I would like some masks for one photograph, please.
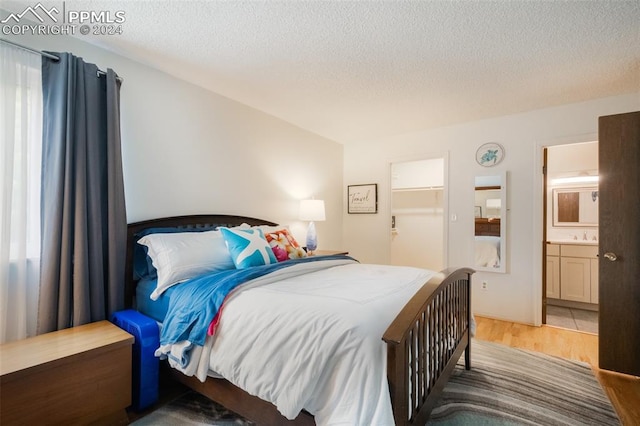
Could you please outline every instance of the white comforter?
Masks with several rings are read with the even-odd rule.
[[[475,266],[484,267],[491,267],[496,268],[500,267],[500,237],[490,236],[475,236]]]
[[[318,425],[394,425],[386,373],[386,346],[381,339],[384,332],[403,306],[434,273],[418,268],[360,264],[342,260],[297,265],[256,280],[243,290],[234,294],[226,302],[216,335],[208,339],[205,348],[193,352],[195,373],[202,381],[206,366],[248,392],[273,403],[284,416],[290,419],[295,418],[303,408],[313,414]],[[317,268],[317,264],[331,262],[331,268],[309,272],[309,268]]]

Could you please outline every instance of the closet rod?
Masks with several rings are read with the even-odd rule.
[[[59,61],[59,57],[52,54],[35,49],[19,44],[15,42],[0,38],[0,42],[3,42],[33,53],[46,57],[55,61]],[[97,70],[98,75],[106,75],[106,72],[99,69]],[[121,82],[123,79],[117,75],[116,79]]]

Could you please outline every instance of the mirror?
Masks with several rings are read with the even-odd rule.
[[[593,187],[573,188],[561,188],[553,189],[553,226],[598,226],[598,188],[594,185]]]
[[[505,171],[502,175],[482,176],[475,176],[474,228],[475,250],[474,268],[481,271],[506,272],[506,193],[507,175]]]

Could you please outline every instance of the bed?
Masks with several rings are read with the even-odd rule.
[[[259,424],[329,424],[342,421],[331,416],[331,404],[355,397],[345,412],[372,419],[379,424],[424,424],[458,360],[464,351],[465,368],[470,369],[471,334],[470,283],[473,270],[468,268],[451,269],[423,276],[423,272],[408,268],[396,269],[379,265],[363,265],[346,255],[323,258],[290,259],[264,268],[277,268],[262,277],[249,280],[227,294],[209,327],[199,363],[190,358],[187,369],[195,364],[193,375],[184,374],[179,368],[168,369],[175,379],[231,410]],[[158,255],[139,243],[146,235],[168,234],[227,232],[237,227],[251,230],[279,228],[275,223],[250,217],[223,215],[196,215],[155,219],[131,224],[128,228],[126,283],[127,305],[143,311],[164,303],[165,318],[155,318],[162,323],[163,334],[174,332],[175,317],[180,310],[169,306],[183,298],[189,287],[202,291],[203,286],[197,281],[207,275],[252,273],[263,267],[253,267],[240,271],[212,272],[167,288],[151,302],[141,294],[145,279],[138,271],[149,267],[148,255]],[[355,308],[339,308],[346,316],[360,322],[360,311],[366,320],[342,333],[334,320],[325,330],[315,324],[304,333],[317,333],[320,337],[301,342],[292,334],[280,330],[277,320],[259,321],[267,311],[243,311],[245,304],[260,309],[256,301],[284,299],[289,297],[299,302],[270,309],[290,322],[291,316],[286,307],[307,306],[303,311],[314,311],[319,305],[334,309],[342,303]],[[232,358],[259,346],[247,343],[264,334],[277,343],[269,346],[268,362],[262,367],[278,370],[272,379],[261,378],[262,383],[252,383],[238,371],[246,366]],[[302,389],[282,398],[275,382],[286,381],[288,370],[297,369],[309,353],[327,353],[324,358],[302,363],[311,365],[317,372]],[[392,293],[371,277],[388,274],[395,274],[389,277],[399,288]],[[180,342],[167,345],[167,349],[169,363],[175,366],[176,360],[170,355],[181,348]],[[375,378],[377,373],[383,376],[379,383],[353,383],[353,377]],[[334,371],[346,371],[364,370],[363,375],[341,379]],[[373,343],[370,334],[360,338],[359,329],[375,329],[378,334]],[[297,353],[292,349],[307,344],[320,345],[314,350]],[[287,406],[288,400],[310,392],[314,395]],[[343,288],[347,295],[326,297],[338,287]],[[202,378],[202,369],[215,364],[217,374],[210,371]],[[339,339],[325,344],[324,339],[333,334],[340,334]],[[359,389],[361,394],[345,393],[343,386]],[[245,334],[256,327],[261,324],[258,337]],[[366,364],[368,347],[372,350],[374,363]],[[368,305],[377,309],[368,313],[359,306]],[[314,301],[309,303],[306,287],[310,287]],[[384,303],[395,303],[391,309],[380,308]],[[303,404],[299,413],[291,413],[298,405]],[[336,280],[349,276],[349,283]],[[349,368],[352,359],[358,364]],[[251,359],[259,362],[254,352]],[[331,303],[317,302],[331,299]],[[224,371],[226,363],[231,371]]]
[[[475,261],[474,265],[477,267],[498,268],[500,267],[500,244],[501,240],[499,236],[481,236],[475,235]]]

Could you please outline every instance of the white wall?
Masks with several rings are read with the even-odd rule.
[[[457,220],[448,222],[448,265],[453,266],[471,265],[473,260],[474,175],[508,172],[508,186],[507,273],[476,272],[474,280],[473,309],[477,314],[526,323],[540,323],[541,280],[542,198],[541,147],[560,143],[593,141],[597,132],[599,116],[640,110],[640,92],[624,95],[517,114],[376,140],[369,140],[346,145],[344,152],[344,184],[379,183],[379,213],[375,215],[344,215],[344,242],[350,253],[364,262],[389,263],[390,255],[390,211],[389,163],[401,157],[429,157],[431,153],[448,151],[448,217],[456,215]],[[503,145],[506,153],[502,162],[494,168],[485,168],[475,163],[475,153],[480,144],[497,141]],[[477,288],[478,282],[488,280],[488,290],[482,291]]]
[[[299,200],[312,197],[325,200],[327,221],[317,223],[320,248],[342,249],[342,216],[343,202],[342,183],[343,147],[339,144],[303,130],[274,117],[201,88],[139,63],[71,37],[61,36],[16,36],[7,38],[36,49],[55,51],[68,51],[98,65],[102,69],[113,68],[124,80],[121,90],[121,115],[124,176],[128,222],[164,216],[201,213],[222,213],[246,215],[291,225],[295,238],[304,243],[307,225],[297,220]]]

